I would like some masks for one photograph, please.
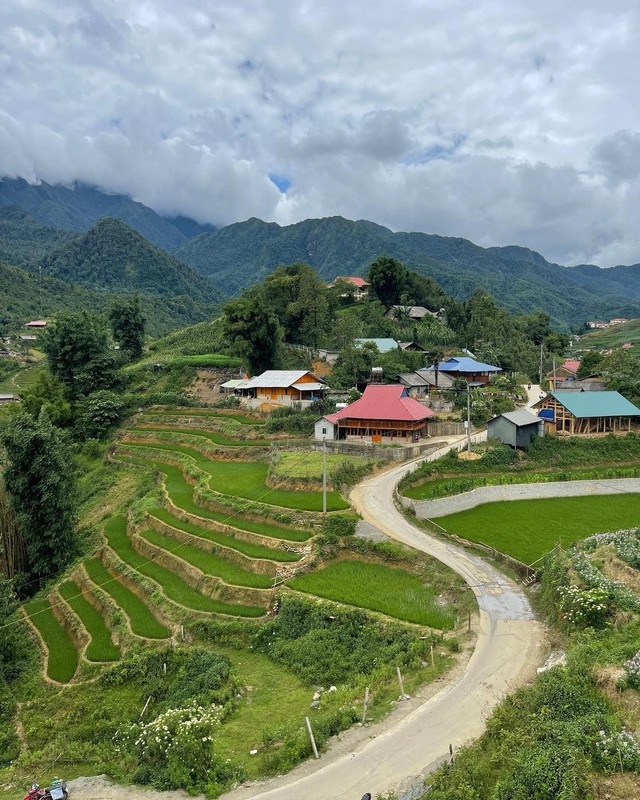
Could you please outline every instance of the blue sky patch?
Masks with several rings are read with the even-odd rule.
[[[268,177],[274,184],[282,193],[286,193],[288,189],[292,186],[293,182],[288,176],[272,173],[270,173]]]

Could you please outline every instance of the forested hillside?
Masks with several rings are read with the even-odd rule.
[[[16,206],[5,206],[0,208],[0,261],[18,265],[23,265],[39,258],[63,245],[71,239],[73,234],[53,228],[42,225],[29,214]]]

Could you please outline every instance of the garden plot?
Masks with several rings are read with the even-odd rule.
[[[444,527],[446,531],[467,539],[489,545],[527,564],[531,564],[558,544],[566,547],[594,533],[636,527],[640,518],[640,495],[627,494],[619,495],[574,497],[524,501],[509,501],[484,504],[473,509],[438,518],[438,525]]]
[[[92,558],[84,561],[84,566],[91,580],[103,590],[108,593],[127,616],[134,634],[141,637],[160,640],[169,638],[170,630],[156,619],[142,599],[111,574],[99,558]]]
[[[452,630],[455,620],[455,613],[451,608],[441,605],[435,592],[419,578],[403,569],[356,560],[339,560],[318,570],[293,579],[287,583],[293,589],[336,601],[382,613],[400,620],[427,626],[441,630]]]
[[[74,677],[79,663],[79,656],[75,646],[69,635],[54,613],[48,598],[28,601],[23,607],[30,621],[38,631],[46,646],[47,652],[47,676],[53,680],[62,683],[67,683]]]
[[[126,520],[122,517],[116,517],[108,522],[104,531],[109,545],[119,558],[139,573],[151,579],[160,586],[166,597],[186,609],[201,612],[243,617],[256,617],[263,616],[265,612],[264,608],[239,604],[229,603],[201,594],[194,589],[176,573],[137,552],[126,532]]]
[[[87,600],[79,586],[72,580],[66,580],[58,588],[59,593],[80,619],[91,638],[84,654],[88,660],[96,662],[107,662],[120,660],[120,648],[113,642],[110,631],[107,627],[103,618],[99,611]]]
[[[267,447],[272,443],[268,440],[248,438],[244,439],[229,438],[217,432],[184,427],[160,425],[139,425],[128,429],[129,434],[144,433],[152,433],[157,434],[161,441],[172,441],[172,436],[177,436],[176,442],[180,443],[182,437],[198,437],[209,441],[216,445],[227,447]]]

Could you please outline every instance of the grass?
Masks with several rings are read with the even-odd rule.
[[[94,606],[84,597],[80,588],[73,580],[66,580],[58,588],[61,595],[79,617],[90,636],[90,641],[86,651],[86,658],[91,661],[98,662],[107,662],[120,660],[120,649],[112,640],[111,633],[107,627],[103,618]]]
[[[144,530],[141,535],[150,542],[166,551],[172,552],[178,557],[197,568],[207,575],[221,578],[224,582],[233,585],[258,588],[270,588],[273,580],[267,575],[255,574],[224,559],[218,557],[211,552],[180,542],[154,530]]]
[[[231,419],[241,424],[252,425],[265,425],[264,421],[248,417],[242,414],[230,413],[224,413],[220,411],[196,409],[192,410],[188,408],[184,409],[165,409],[145,410],[145,416],[154,416],[152,415],[165,416],[196,417],[209,417],[227,420]]]
[[[419,578],[402,569],[389,567],[385,565],[352,560],[342,560],[333,562],[314,572],[293,579],[287,583],[291,588],[332,600],[376,611],[401,620],[444,630],[452,629],[455,615],[451,610],[438,605],[436,593]]]
[[[271,560],[281,562],[293,562],[301,559],[298,554],[284,550],[269,548],[263,545],[234,538],[225,534],[202,527],[190,522],[179,520],[164,508],[156,508],[149,511],[149,515],[178,529],[220,545],[225,546],[244,554],[250,558]]]
[[[128,448],[162,450],[179,453],[191,457],[205,471],[210,475],[210,488],[219,493],[265,503],[276,506],[309,511],[322,511],[322,493],[317,491],[292,491],[267,487],[266,482],[268,474],[268,465],[262,462],[224,461],[210,461],[198,451],[189,447],[164,442],[160,444],[125,444]],[[336,492],[327,492],[327,511],[348,509],[350,505]]]
[[[291,452],[284,452],[279,454],[279,458],[273,469],[273,474],[280,477],[313,479],[322,480],[323,460],[321,452],[309,452],[302,460],[299,453]],[[331,478],[337,467],[343,463],[347,462],[357,467],[375,463],[373,459],[359,456],[350,456],[327,454],[327,474]]]
[[[48,650],[47,667],[47,676],[53,680],[63,683],[69,682],[74,676],[78,666],[79,656],[75,646],[67,632],[54,614],[48,598],[32,600],[24,604],[24,609],[44,640]]]
[[[128,429],[131,433],[142,432],[150,432],[154,433],[163,432],[185,435],[203,437],[220,446],[239,447],[268,447],[271,441],[256,439],[236,439],[228,438],[216,432],[206,431],[195,428],[191,429],[183,427],[158,426],[153,427],[139,426]]]
[[[232,604],[202,595],[196,591],[184,581],[177,574],[140,554],[134,549],[126,531],[126,520],[122,517],[114,517],[105,525],[105,535],[110,546],[122,560],[134,569],[159,584],[167,597],[185,608],[203,612],[246,617],[257,617],[265,615],[264,609],[258,607],[239,604]]]
[[[133,633],[141,637],[152,639],[165,639],[170,637],[170,630],[158,621],[143,601],[119,580],[113,577],[102,562],[96,558],[85,560],[84,566],[92,581],[109,594],[128,617]]]
[[[594,533],[613,531],[618,529],[639,527],[640,519],[640,494],[626,494],[622,495],[593,496],[498,502],[484,504],[473,509],[437,518],[437,523],[450,532],[472,541],[484,543],[529,564],[554,548],[557,543],[565,547]]]

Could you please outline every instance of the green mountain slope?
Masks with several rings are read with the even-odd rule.
[[[543,307],[556,322],[568,324],[581,322],[589,317],[619,313],[624,306],[628,313],[640,314],[640,287],[631,295],[626,287],[635,268],[618,268],[631,270],[616,284],[606,281],[607,270],[599,270],[590,283],[586,281],[578,268],[572,269],[547,262],[540,254],[521,247],[482,248],[465,239],[417,233],[397,233],[369,221],[350,221],[340,217],[308,220],[284,227],[253,218],[198,237],[183,245],[176,253],[177,257],[213,278],[222,289],[232,293],[263,278],[279,264],[302,260],[315,267],[326,280],[342,275],[365,274],[371,261],[380,255],[388,255],[403,261],[406,266],[436,279],[444,289],[458,299],[466,299],[477,286],[484,286],[511,312],[526,312]],[[598,284],[598,276],[606,280]],[[636,270],[640,281],[640,266]]]
[[[2,206],[0,210],[0,260],[17,265],[22,265],[39,258],[68,242],[74,234],[42,225],[24,210],[15,206]]]
[[[221,294],[209,279],[177,260],[168,253],[152,245],[139,234],[120,221],[112,218],[106,218],[95,224],[87,233],[79,235],[54,252],[42,258],[35,266],[42,269],[44,275],[95,288],[117,291],[138,291],[150,294],[174,296],[184,295],[199,303],[220,302]]]
[[[99,220],[105,217],[113,217],[121,220],[136,230],[157,246],[173,251],[191,237],[210,230],[210,226],[203,226],[185,217],[166,219],[148,207],[124,195],[110,194],[95,188],[78,184],[71,187],[42,183],[33,185],[22,179],[2,178],[0,182],[0,206],[12,205],[20,207],[28,212],[43,225],[68,231],[79,232],[87,230]]]

